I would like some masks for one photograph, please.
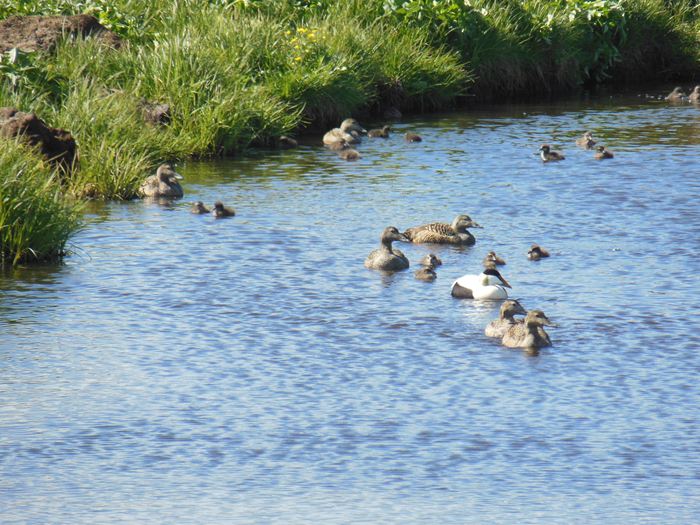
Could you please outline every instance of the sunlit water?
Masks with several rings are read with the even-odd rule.
[[[60,266],[6,271],[0,278],[0,523],[614,523],[700,523],[700,298],[697,291],[700,268],[700,109],[630,97],[607,98],[582,102],[475,109],[468,112],[403,120],[389,140],[364,140],[361,160],[350,164],[317,146],[319,138],[288,152],[256,152],[242,160],[183,164],[186,198],[170,207],[141,202],[113,203],[89,209],[87,228],[73,239],[75,253]],[[549,331],[555,345],[534,357],[483,336],[483,327],[496,316],[500,304],[451,299],[449,286],[458,275],[477,272],[489,248],[508,259],[503,273],[526,308],[540,308],[560,326]],[[383,228],[449,220],[466,212],[483,226],[472,249],[400,245],[412,262],[411,270],[388,276],[362,267]],[[189,214],[189,202],[218,199],[236,208],[238,216],[224,220]],[[588,128],[617,158],[599,163],[572,142]],[[444,260],[435,283],[414,280],[415,262],[431,249]],[[534,154],[545,141],[567,154],[565,162],[543,165]],[[533,241],[551,250],[553,257],[534,263],[524,256]],[[422,144],[403,143],[406,129],[424,135]]]

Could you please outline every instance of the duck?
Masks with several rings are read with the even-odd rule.
[[[196,214],[206,214],[210,213],[210,210],[205,206],[203,202],[199,201],[198,201],[194,203],[193,202],[191,209],[191,213]]]
[[[487,267],[491,265],[491,264],[496,265],[505,265],[506,261],[502,258],[496,255],[495,251],[489,251],[482,261],[484,266]]]
[[[556,151],[550,149],[550,145],[544,143],[540,148],[540,156],[543,162],[547,162],[558,161],[564,160],[565,158],[560,152]]]
[[[422,142],[422,138],[421,136],[414,133],[408,133],[404,134],[405,141],[410,143],[421,142]]]
[[[364,262],[365,268],[389,271],[399,271],[409,268],[409,260],[400,250],[392,248],[393,241],[407,241],[404,235],[394,226],[390,226],[384,229],[380,237],[380,247],[372,251],[367,257]]]
[[[475,222],[466,214],[462,214],[455,217],[451,224],[443,223],[432,223],[407,229],[404,234],[411,242],[416,243],[450,244],[455,245],[475,245],[476,239],[466,228],[481,228],[481,226]]]
[[[696,104],[700,103],[700,85],[696,85],[693,90],[690,94],[688,98],[690,103]]]
[[[605,148],[605,147],[601,145],[596,147],[596,152],[594,156],[594,158],[598,160],[614,158],[614,154],[610,151]]]
[[[435,270],[435,265],[429,264],[415,272],[414,275],[416,279],[430,282],[434,281],[437,277]]]
[[[517,322],[509,326],[502,338],[502,345],[513,348],[538,348],[551,346],[551,340],[543,327],[548,326],[556,327],[557,325],[549,320],[542,310],[532,310],[527,312],[523,322]]]
[[[506,288],[512,288],[499,271],[494,268],[485,268],[480,275],[465,275],[459,278],[452,284],[451,293],[452,297],[473,299],[494,300],[507,299],[508,295]]]
[[[484,332],[487,337],[496,337],[500,338],[504,336],[509,327],[517,322],[514,316],[520,314],[526,316],[527,312],[517,300],[506,300],[501,305],[498,319],[490,322],[486,327]]]
[[[349,161],[353,161],[361,158],[360,153],[356,150],[352,148],[341,149],[338,154],[340,158]]]
[[[287,149],[296,148],[298,145],[298,141],[291,137],[284,135],[279,137],[277,142],[280,149]]]
[[[358,121],[353,118],[348,118],[342,122],[339,128],[334,128],[326,133],[323,138],[323,143],[327,146],[337,142],[343,141],[349,144],[356,144],[361,142],[360,135],[368,132],[360,125]]]
[[[429,253],[422,258],[419,263],[424,266],[431,266],[436,267],[442,265],[441,259],[433,253]]]
[[[148,177],[141,185],[139,189],[140,194],[145,197],[158,198],[179,198],[183,197],[183,191],[182,187],[178,181],[184,179],[181,175],[174,171],[172,165],[168,163],[164,163],[158,167],[156,174]]]
[[[528,260],[539,260],[542,258],[548,257],[550,256],[549,252],[537,244],[532,244],[527,254]]]
[[[211,213],[215,218],[221,218],[235,216],[235,210],[225,207],[221,201],[216,201],[212,210]]]
[[[683,92],[681,87],[679,85],[673,89],[671,93],[665,97],[665,100],[672,102],[680,102],[685,101],[687,97]]]
[[[372,129],[368,131],[368,137],[375,138],[388,138],[391,130],[390,126],[385,125],[380,129]]]
[[[593,139],[592,132],[588,131],[576,140],[576,145],[582,147],[586,149],[592,149],[596,143]]]

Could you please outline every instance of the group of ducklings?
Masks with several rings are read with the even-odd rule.
[[[696,85],[690,95],[685,95],[685,94],[680,86],[675,87],[670,94],[665,97],[665,100],[676,103],[689,102],[695,104],[700,104],[700,85]]]
[[[404,270],[410,267],[409,259],[399,250],[393,247],[394,242],[461,245],[468,246],[475,244],[475,238],[466,228],[482,228],[467,215],[461,213],[450,223],[432,223],[410,228],[401,233],[395,226],[389,226],[382,231],[380,238],[380,246],[369,254],[363,263],[366,268],[392,272]],[[555,326],[540,309],[526,312],[518,302],[509,300],[502,305],[499,319],[489,324],[485,332],[488,337],[502,337],[502,344],[506,346],[533,349],[551,345],[551,341],[544,329],[544,325]],[[479,275],[465,275],[455,280],[451,289],[451,296],[458,298],[501,300],[507,299],[508,295],[507,288],[512,288],[496,267],[507,263],[493,251],[489,251],[483,261],[484,270]],[[420,260],[421,268],[414,273],[416,279],[431,282],[437,278],[436,268],[443,263],[435,254],[430,253]],[[533,244],[527,254],[529,260],[539,260],[549,256],[549,252],[537,244]],[[517,320],[513,317],[518,314],[526,315],[524,320]]]
[[[332,151],[338,152],[339,157],[345,160],[351,161],[361,158],[360,153],[351,146],[361,143],[363,134],[370,138],[389,138],[391,127],[386,124],[380,128],[367,130],[362,127],[356,119],[352,118],[348,118],[341,123],[340,127],[334,128],[324,134],[323,139],[323,144]],[[406,133],[404,137],[407,142],[421,142],[422,138],[418,135],[413,133]]]
[[[614,158],[614,154],[603,145],[595,145],[598,143],[594,140],[592,132],[586,131],[582,136],[576,139],[576,145],[587,150],[595,149],[594,159],[599,160]],[[539,153],[543,162],[549,162],[565,160],[565,156],[561,152],[552,150],[550,144],[543,144],[540,148]]]

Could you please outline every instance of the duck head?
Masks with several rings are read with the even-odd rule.
[[[523,315],[527,315],[527,312],[517,300],[505,300],[501,306],[500,311],[500,318],[511,318],[515,315],[519,314]]]
[[[551,148],[549,144],[542,144],[539,150],[539,152],[546,154],[548,154],[549,153]]]
[[[486,266],[486,263],[491,262],[495,265],[498,264],[504,265],[505,264],[505,260],[500,257],[493,251],[489,251],[485,257],[484,259],[484,263]]]
[[[172,165],[168,163],[165,163],[158,167],[156,174],[159,180],[168,184],[183,179],[182,175],[174,171]]]
[[[206,207],[202,201],[196,201],[192,206],[192,213],[202,214],[209,213],[209,211]]]
[[[452,222],[451,226],[455,231],[462,232],[470,228],[482,228],[481,226],[472,220],[469,216],[465,214],[461,214],[456,217]]]
[[[557,327],[557,325],[548,319],[544,312],[540,310],[530,310],[527,314],[524,320],[525,324],[529,326],[545,326]]]
[[[389,245],[394,241],[410,242],[410,240],[395,227],[391,226],[384,229],[380,237],[382,244]]]
[[[429,254],[424,258],[426,267],[430,267],[434,268],[442,263],[438,257],[434,254],[430,253],[432,254]]]
[[[356,134],[367,134],[367,130],[362,127],[356,119],[352,118],[348,118],[343,121],[340,126],[341,130],[350,134],[353,134],[353,131]]]
[[[486,268],[482,273],[484,286],[492,284],[499,284],[503,286],[508,288],[512,288],[510,284],[507,281],[500,273],[497,269],[493,268]]]

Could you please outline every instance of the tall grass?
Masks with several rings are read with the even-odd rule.
[[[0,264],[16,264],[24,262],[43,261],[57,258],[64,254],[69,237],[79,228],[79,209],[77,205],[68,201],[62,196],[55,172],[33,152],[17,141],[2,139],[0,145]]]

